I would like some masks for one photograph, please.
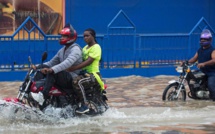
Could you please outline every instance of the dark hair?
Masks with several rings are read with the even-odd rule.
[[[94,29],[90,28],[89,28],[84,31],[89,31],[90,33],[94,38],[96,43],[97,43],[96,37],[96,33]]]

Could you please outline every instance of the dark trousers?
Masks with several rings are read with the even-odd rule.
[[[44,78],[45,78],[44,90],[42,92],[45,98],[49,95],[49,91],[51,90],[52,86],[55,86],[60,89],[64,91],[69,94],[73,92],[72,89],[73,91],[73,82],[72,84],[73,79],[70,73],[66,71],[62,71],[56,74],[50,74],[44,75],[40,72],[38,72],[37,77],[34,79],[38,80]]]
[[[210,93],[210,96],[213,101],[215,101],[215,75],[212,75],[208,76],[208,89]]]

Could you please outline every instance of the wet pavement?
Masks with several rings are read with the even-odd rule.
[[[140,118],[146,119],[146,121],[138,123],[138,119],[135,119],[134,123],[131,123],[133,128],[132,131],[129,131],[129,126],[124,125],[120,125],[119,121],[114,122],[114,120],[111,120],[112,124],[116,124],[114,130],[108,130],[107,134],[129,134],[127,133],[138,134],[148,133],[177,134],[185,133],[194,134],[198,134],[215,133],[215,126],[214,113],[210,112],[215,109],[215,103],[210,101],[200,101],[192,100],[187,97],[187,102],[162,102],[162,93],[164,89],[168,84],[168,80],[177,79],[177,76],[164,76],[160,75],[152,78],[137,76],[133,76],[113,78],[105,79],[108,86],[107,91],[108,102],[109,106],[127,114],[127,113],[140,115]],[[0,82],[0,98],[11,97],[16,97],[21,82],[17,81],[18,82]],[[190,111],[199,114],[199,119],[197,114],[194,118],[189,118],[193,114],[188,112]],[[171,113],[175,112],[180,120],[176,119],[174,114]],[[164,114],[169,112],[170,114],[161,119]],[[144,116],[145,112],[153,121]],[[186,112],[190,116],[186,120]],[[201,111],[202,108],[209,112]],[[156,115],[158,119],[156,122]],[[151,117],[152,114],[155,117]],[[170,117],[174,115],[174,117],[174,118]],[[167,111],[169,110],[172,112]]]
[[[107,87],[108,85],[107,92],[108,102],[109,106],[118,108],[129,107],[138,107],[145,106],[143,107],[150,106],[163,106],[163,101],[161,101],[161,98],[162,92],[165,87],[168,83],[169,79],[170,80],[178,78],[174,76],[159,76],[151,78],[138,76],[130,76],[126,77],[110,78],[106,79]],[[19,87],[22,83],[20,81],[17,81],[13,82],[0,82],[0,91],[1,93],[0,98],[11,97],[16,97]]]

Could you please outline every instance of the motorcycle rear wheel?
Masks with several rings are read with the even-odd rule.
[[[88,106],[89,110],[89,112],[85,113],[87,115],[94,116],[99,114],[99,112],[97,104],[96,104],[92,101],[88,101],[86,105]]]
[[[184,87],[181,88],[184,90],[181,90],[178,97],[176,97],[178,90],[178,88],[179,84],[177,83],[173,83],[169,85],[164,89],[162,97],[163,102],[164,101],[185,101],[186,99],[186,92]]]

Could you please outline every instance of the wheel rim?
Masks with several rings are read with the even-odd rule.
[[[173,91],[169,93],[167,98],[169,101],[173,101],[178,99],[177,97],[176,99],[177,93],[174,91]]]
[[[181,90],[178,97],[176,97],[178,92],[177,86],[171,86],[168,91],[167,94],[167,100],[170,101],[184,101],[184,92],[185,91]]]
[[[99,112],[97,106],[94,102],[91,101],[87,102],[86,106],[87,105],[89,109],[89,112],[85,113],[88,115],[97,115]]]
[[[29,96],[27,100],[28,103],[30,107],[38,107],[38,103],[34,100],[33,99],[33,98]]]

